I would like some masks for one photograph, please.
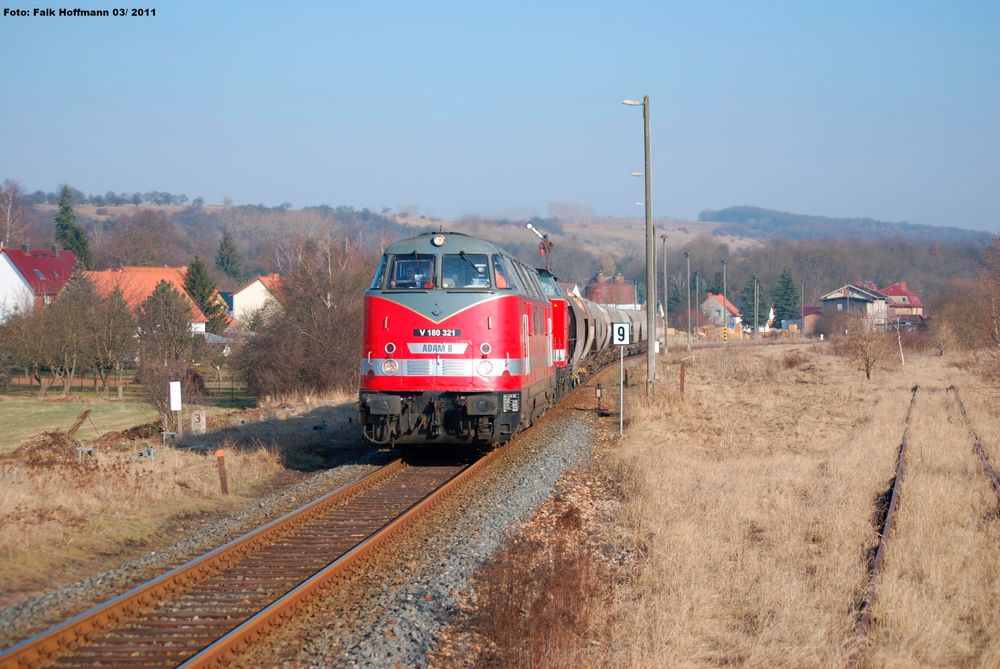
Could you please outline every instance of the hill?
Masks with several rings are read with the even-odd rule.
[[[789,213],[750,206],[735,206],[719,210],[706,210],[699,214],[698,221],[716,223],[715,234],[764,240],[793,239],[836,239],[851,238],[874,240],[898,236],[915,240],[988,244],[992,237],[991,233],[965,229],[898,222],[888,222],[867,218],[837,218]]]

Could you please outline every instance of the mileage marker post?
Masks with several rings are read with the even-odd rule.
[[[619,434],[623,437],[623,419],[624,397],[624,350],[630,341],[630,323],[612,323],[612,345],[618,346],[620,350],[620,397],[619,420]]]

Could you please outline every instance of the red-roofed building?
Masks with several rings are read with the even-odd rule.
[[[721,327],[736,328],[741,321],[741,311],[727,298],[718,294],[708,293],[706,298],[699,307],[701,311],[714,326]]]
[[[83,275],[94,283],[98,293],[103,296],[107,296],[116,290],[120,290],[126,302],[136,312],[144,301],[150,296],[161,281],[167,281],[182,297],[189,304],[191,311],[191,332],[205,332],[207,319],[202,311],[188,296],[184,287],[184,278],[188,267],[149,267],[127,266],[119,269],[98,271],[84,271]]]
[[[0,323],[6,322],[13,315],[30,311],[36,307],[43,307],[51,302],[63,288],[75,269],[76,257],[72,251],[60,250],[56,247],[46,250],[32,250],[25,244],[20,249],[0,247]]]
[[[636,296],[636,287],[631,283],[626,281],[623,275],[619,271],[611,279],[600,270],[592,281],[584,287],[584,297],[596,303],[614,305],[619,308],[638,308]]]
[[[909,289],[905,281],[900,281],[878,290],[889,298],[889,316],[893,319],[897,318],[903,321],[919,323],[925,316],[925,310],[924,305],[917,293]]]

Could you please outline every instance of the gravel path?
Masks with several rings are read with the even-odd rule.
[[[488,479],[469,483],[412,526],[406,535],[354,576],[350,584],[306,605],[299,616],[236,662],[241,666],[296,666],[305,667],[354,666],[427,666],[426,654],[456,606],[458,594],[469,589],[470,578],[499,547],[506,536],[517,529],[549,495],[561,473],[586,461],[590,456],[594,428],[590,421],[591,413],[564,409],[554,412],[518,438],[516,449]]]
[[[287,486],[224,518],[205,524],[192,524],[189,537],[161,550],[150,552],[113,569],[20,602],[0,612],[0,648],[5,648],[165,572],[255,528],[272,519],[330,490],[369,473],[394,456],[392,452],[350,448],[333,458],[348,463],[314,474]]]

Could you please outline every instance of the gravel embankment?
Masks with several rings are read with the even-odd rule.
[[[392,452],[350,448],[333,458],[348,463],[313,474],[302,480],[287,486],[220,520],[191,526],[189,537],[161,550],[150,552],[113,569],[20,602],[0,612],[0,648],[5,648],[167,571],[249,531],[326,492],[365,475],[393,457]]]
[[[506,535],[516,530],[550,494],[561,473],[588,460],[594,431],[589,413],[564,409],[553,413],[519,438],[516,451],[488,476],[468,484],[411,527],[404,536],[382,551],[362,572],[352,575],[350,583],[307,604],[298,616],[236,663],[242,666],[300,666],[314,667],[347,666],[427,666],[425,655],[456,608],[458,594],[469,590],[470,578],[500,546]]]

